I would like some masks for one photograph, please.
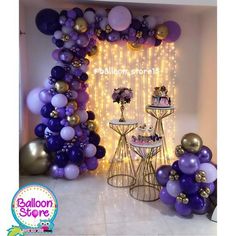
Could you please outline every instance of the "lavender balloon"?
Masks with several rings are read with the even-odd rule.
[[[120,36],[119,32],[113,31],[115,32],[110,32],[112,33],[108,34],[107,38],[109,42],[114,42],[120,40]]]
[[[182,216],[190,216],[192,214],[192,210],[190,206],[188,205],[190,204],[184,204],[178,201],[176,201],[175,205],[175,209],[178,214]]]
[[[169,180],[166,185],[167,192],[171,195],[171,196],[176,197],[180,194],[182,190],[181,189],[179,181],[175,181]]]
[[[122,31],[127,29],[131,23],[131,14],[129,10],[125,7],[121,6],[117,6],[112,8],[108,15],[108,20],[109,24],[114,30],[118,31]]]
[[[63,94],[57,94],[53,96],[51,102],[51,103],[54,107],[58,107],[59,108],[63,107],[67,105],[68,101],[67,97]]]
[[[87,121],[88,117],[88,112],[87,114],[86,110],[78,110],[77,113],[78,114],[80,118],[80,122],[82,123]]]
[[[87,35],[86,34],[82,34],[78,36],[77,44],[81,47],[87,47],[89,43],[89,39]]]
[[[64,168],[60,168],[56,165],[53,165],[50,170],[50,175],[54,178],[63,178],[64,176]]]
[[[176,198],[170,195],[165,187],[163,187],[160,192],[160,200],[165,204],[170,205],[174,205],[176,200]]]
[[[75,135],[75,131],[72,127],[68,126],[67,127],[63,127],[60,132],[60,136],[65,140],[68,141],[73,139]]]
[[[60,49],[55,49],[52,53],[52,57],[54,60],[59,61],[59,57]]]
[[[95,145],[91,144],[89,144],[85,147],[84,151],[84,155],[89,158],[92,157],[94,157],[96,153],[97,149]]]
[[[41,101],[45,103],[49,103],[51,101],[52,97],[52,96],[47,89],[43,89],[39,94],[39,97]]]
[[[200,164],[199,170],[201,170],[205,172],[206,176],[206,183],[210,183],[214,182],[217,178],[217,170],[215,166],[213,164],[209,163],[204,163]]]
[[[60,51],[59,54],[59,59],[63,62],[67,64],[72,62],[70,61],[72,61],[74,57],[72,52],[71,51],[67,49],[64,49]]]
[[[199,157],[200,163],[209,163],[211,161],[212,157],[212,152],[208,147],[203,145],[201,149],[196,155]]]
[[[157,181],[160,185],[165,186],[166,184],[169,180],[169,176],[171,169],[172,169],[170,165],[164,165],[160,167],[159,167],[156,172],[156,177]]]
[[[180,158],[178,162],[179,167],[182,172],[186,174],[192,174],[196,172],[199,168],[200,164],[198,157],[196,155],[189,153],[184,153]]]
[[[42,90],[42,88],[35,88],[31,90],[27,96],[26,103],[27,101],[27,105],[30,111],[35,114],[39,115],[42,107],[44,104],[40,99],[39,95]]]
[[[72,164],[68,164],[64,169],[64,175],[66,179],[71,180],[76,179],[79,175],[79,167],[76,165]]]
[[[179,25],[179,24],[174,21],[168,21],[163,24],[166,25],[168,29],[168,34],[166,38],[163,40],[166,42],[174,42],[180,37],[181,33],[181,29]]]

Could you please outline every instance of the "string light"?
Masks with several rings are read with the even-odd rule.
[[[125,104],[125,118],[138,120],[141,124],[145,123],[150,126],[154,126],[154,119],[145,112],[145,106],[150,104],[154,87],[164,85],[168,88],[168,93],[172,100],[172,104],[176,106],[175,102],[176,92],[176,75],[177,65],[176,61],[177,53],[174,43],[164,43],[157,47],[144,47],[137,51],[130,49],[124,45],[102,41],[97,42],[99,50],[96,56],[90,57],[89,74],[89,86],[88,91],[90,95],[90,100],[88,104],[88,110],[92,110],[96,113],[96,118],[99,128],[98,132],[101,137],[101,144],[107,149],[106,156],[102,163],[103,167],[107,164],[114,153],[117,143],[118,138],[117,134],[110,129],[108,123],[111,120],[120,118],[120,107],[117,103],[113,103],[111,96],[114,88],[124,86],[133,89],[134,98],[132,99],[130,104]],[[165,131],[167,142],[169,156],[174,158],[174,149],[176,144],[174,139],[176,130],[175,125],[175,113],[164,120]]]

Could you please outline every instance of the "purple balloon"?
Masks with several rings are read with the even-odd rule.
[[[89,96],[87,92],[85,91],[80,91],[79,90],[77,99],[78,103],[81,103],[79,104],[83,103],[83,104],[88,102],[89,98]]]
[[[131,23],[131,19],[132,19],[130,11],[125,7],[121,6],[117,6],[112,8],[108,15],[108,22],[111,27],[115,30],[117,31],[121,31],[125,30],[129,27]]]
[[[166,38],[165,37],[164,41],[169,42],[174,42],[180,37],[181,33],[181,29],[179,25],[179,24],[174,21],[168,21],[163,24],[166,25],[168,29],[168,34]]]
[[[71,62],[72,61],[74,57],[72,52],[68,49],[64,49],[60,51],[59,54],[59,59],[63,62],[67,64]]]
[[[27,101],[27,106],[32,113],[39,115],[41,111],[41,109],[44,104],[40,99],[39,95],[42,90],[42,88],[35,88],[31,90],[27,96],[26,103]]]
[[[64,168],[60,168],[56,165],[53,165],[50,170],[50,175],[54,178],[63,178],[64,176]]]
[[[47,89],[43,89],[39,94],[39,97],[41,101],[45,103],[49,103],[51,101],[52,97],[52,96]]]
[[[195,176],[193,175],[188,175],[184,174],[180,176],[180,186],[183,192],[188,193],[186,194],[191,194],[196,192],[198,191],[200,187],[200,183],[199,183],[195,181]]]
[[[197,210],[193,210],[194,213],[199,214],[203,214],[207,213],[210,207],[210,203],[208,199],[204,199],[204,204],[201,209]]]
[[[76,179],[79,175],[79,167],[76,165],[72,164],[68,164],[64,169],[64,175],[66,179],[71,180]]]
[[[182,192],[179,181],[175,180],[176,181],[169,180],[166,185],[166,188],[168,192],[171,196],[176,197]]]
[[[120,40],[120,33],[115,31],[110,33],[109,33],[107,37],[108,41],[110,42],[114,42]]]
[[[150,46],[154,46],[155,44],[155,39],[152,37],[148,37],[146,41],[145,40],[145,45]]]
[[[196,172],[199,168],[200,164],[200,162],[197,156],[193,154],[189,153],[184,153],[180,158],[178,162],[179,167],[182,172],[186,174],[192,174]]]
[[[172,169],[178,172],[182,172],[181,171],[178,164],[178,160],[174,162],[173,161],[172,168]]]
[[[54,60],[59,61],[59,57],[60,49],[55,49],[52,53],[52,57]]]
[[[80,174],[84,173],[88,171],[87,167],[85,163],[84,163],[82,164],[81,164],[79,168],[80,168]]]
[[[195,194],[189,195],[189,203],[190,207],[194,210],[199,210],[203,209],[204,205],[204,198],[202,197],[197,193]]]
[[[176,201],[175,205],[175,209],[178,214],[182,216],[190,216],[192,214],[192,210],[190,206],[188,205],[190,204],[184,204],[178,201]]]
[[[163,187],[160,192],[160,200],[165,204],[169,205],[173,205],[175,204],[176,198],[172,196],[168,193],[166,188],[164,187]]]
[[[82,34],[78,36],[77,43],[80,47],[87,47],[89,43],[89,39],[87,35],[86,34]]]
[[[208,147],[203,145],[201,149],[196,155],[199,157],[200,163],[209,163],[211,161],[212,157],[212,152]]]
[[[160,185],[165,186],[166,184],[169,180],[169,176],[171,169],[172,169],[170,165],[163,165],[157,169],[156,173],[156,177],[157,181]]]
[[[92,157],[90,158],[86,158],[85,162],[88,170],[95,170],[98,166],[98,161],[96,157]]]
[[[206,187],[210,189],[210,194],[212,194],[214,192],[215,188],[215,184],[213,183],[201,183],[201,187],[206,188]]]

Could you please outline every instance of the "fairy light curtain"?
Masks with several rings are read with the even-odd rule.
[[[164,85],[166,86],[172,99],[172,104],[175,104],[176,90],[175,86],[176,74],[176,49],[174,43],[164,43],[157,47],[144,47],[138,50],[133,50],[125,45],[123,45],[101,41],[97,43],[99,50],[96,56],[90,57],[89,76],[89,85],[88,92],[90,95],[90,99],[88,103],[88,108],[94,110],[99,128],[99,134],[101,137],[101,142],[106,148],[107,152],[106,157],[106,162],[113,155],[116,145],[115,139],[117,140],[116,134],[109,129],[108,121],[114,118],[119,119],[120,115],[120,108],[118,104],[113,103],[111,96],[113,89],[124,86],[133,89],[134,97],[130,104],[126,104],[125,111],[125,118],[130,119],[136,119],[141,124],[145,123],[150,126],[154,126],[154,121],[152,117],[145,112],[145,106],[151,103],[151,98],[154,87]],[[174,152],[175,120],[175,115],[166,118],[164,122],[168,146],[168,151],[171,157]]]

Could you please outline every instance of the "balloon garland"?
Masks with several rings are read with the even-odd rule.
[[[27,104],[30,111],[35,114],[42,116],[42,122],[35,127],[35,135],[44,141],[45,150],[49,155],[53,156],[50,171],[53,178],[62,178],[73,179],[77,178],[80,172],[97,169],[98,164],[98,160],[104,157],[106,152],[105,148],[99,145],[100,137],[97,133],[97,126],[95,121],[95,114],[91,111],[86,111],[86,104],[89,99],[89,95],[86,91],[87,87],[88,74],[87,73],[89,62],[88,58],[96,54],[98,50],[96,44],[96,40],[106,40],[110,42],[115,42],[121,40],[126,41],[131,49],[138,50],[142,45],[151,46],[158,46],[163,42],[173,42],[177,40],[181,33],[180,25],[173,21],[169,21],[158,24],[154,16],[132,17],[131,13],[125,6],[117,6],[108,11],[102,8],[96,11],[92,8],[88,8],[84,11],[77,7],[70,10],[63,10],[59,13],[52,9],[43,9],[37,14],[35,22],[39,31],[47,35],[52,35],[52,42],[58,47],[52,53],[52,57],[57,61],[57,65],[52,68],[50,77],[45,81],[44,88],[38,88],[31,90],[27,97]],[[33,152],[28,151],[25,155],[27,155],[27,163],[21,162],[21,169],[28,169],[28,173],[35,174],[30,171],[30,164],[34,161]],[[29,151],[30,141],[24,148]],[[34,148],[42,149],[42,141],[41,146]],[[36,163],[40,163],[40,159]]]
[[[208,147],[203,145],[202,139],[199,135],[192,133],[184,135],[181,141],[181,145],[176,146],[176,155],[179,159],[171,165],[164,165],[158,168],[156,172],[156,177],[158,182],[162,187],[160,194],[160,198],[163,203],[167,205],[174,206],[177,213],[183,216],[189,216],[193,213],[202,214],[206,213],[209,209],[209,197],[215,190],[215,183],[217,176],[217,171],[215,165],[210,162],[212,158],[212,152]]]

